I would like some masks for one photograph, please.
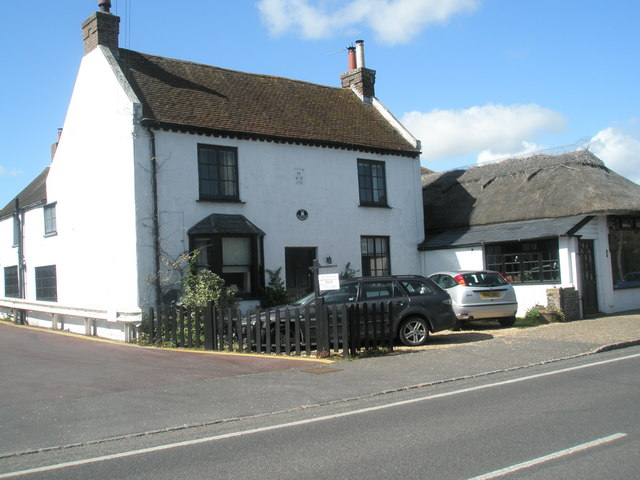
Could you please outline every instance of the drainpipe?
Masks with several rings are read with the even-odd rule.
[[[23,228],[24,218],[23,213],[20,209],[19,198],[16,196],[15,203],[15,213],[17,233],[18,273],[18,285],[19,293],[18,291],[19,298],[24,299],[25,297],[25,281],[26,277],[25,273],[24,246]],[[16,310],[16,322],[19,324],[25,324],[25,312],[22,310]]]
[[[154,278],[155,302],[157,306],[162,304],[162,293],[160,281],[161,275],[160,266],[161,262],[160,243],[160,229],[158,207],[158,185],[157,176],[158,178],[156,151],[156,138],[151,124],[154,120],[144,119],[140,122],[145,126],[150,138],[150,147],[151,179],[152,201],[153,205],[152,210],[152,231],[154,251],[154,267],[155,273]]]

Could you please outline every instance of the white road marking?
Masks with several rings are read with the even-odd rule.
[[[551,376],[640,357],[640,353],[626,356],[553,371],[473,387],[407,400],[335,414],[291,422],[201,438],[140,449],[114,454],[55,464],[29,469],[0,474],[0,479],[26,475],[101,462],[177,448],[195,445],[265,432],[284,429],[292,427],[317,423],[407,405],[493,388]]]
[[[534,466],[566,456],[611,442],[627,436],[627,434],[622,433],[618,433],[579,445],[544,456],[521,463],[479,476],[474,477],[468,480],[490,480],[511,473],[515,472]]]

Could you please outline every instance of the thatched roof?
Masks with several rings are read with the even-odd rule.
[[[442,173],[422,175],[423,199],[425,210],[425,228],[428,233],[439,232],[453,228],[547,218],[600,214],[638,214],[640,210],[640,186],[608,169],[603,162],[590,152],[583,150],[559,155],[536,155],[526,158],[515,158],[496,163]]]

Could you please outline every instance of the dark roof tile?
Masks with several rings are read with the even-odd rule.
[[[392,153],[415,157],[420,152],[391,126],[373,106],[364,103],[349,89],[330,87],[278,77],[233,71],[211,66],[144,54],[128,50],[120,50],[119,62],[132,87],[143,103],[145,117],[160,124],[164,128],[275,141],[294,142],[385,153]]]
[[[29,208],[40,205],[46,204],[46,181],[49,171],[49,167],[47,167],[26,187],[3,208],[0,212],[0,218],[1,218],[11,215],[15,212],[15,203],[17,197],[19,204],[19,208]]]

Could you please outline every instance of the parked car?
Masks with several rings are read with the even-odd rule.
[[[458,327],[465,322],[480,319],[497,319],[502,327],[512,326],[515,322],[515,316],[517,309],[517,302],[514,287],[497,271],[448,271],[431,274],[429,278],[449,293],[453,302],[453,308],[458,320]]]
[[[452,309],[452,303],[448,293],[426,277],[412,275],[403,276],[364,277],[341,280],[339,290],[321,292],[325,305],[350,304],[361,302],[385,302],[392,301],[394,305],[394,316],[392,326],[397,338],[405,345],[410,346],[424,345],[428,340],[429,333],[450,329],[456,325],[456,317]],[[290,305],[283,306],[269,311],[269,320],[272,325],[275,319],[275,312],[278,311],[281,319],[286,318],[287,309],[292,319],[294,310],[300,311],[306,307],[310,309],[310,327],[315,332],[315,295],[311,293]],[[266,312],[262,312],[260,316],[261,322],[266,323]],[[252,316],[251,323],[255,326],[258,316]]]
[[[640,272],[630,272],[625,275],[623,279],[615,283],[614,286],[616,288],[631,288],[640,287]]]

